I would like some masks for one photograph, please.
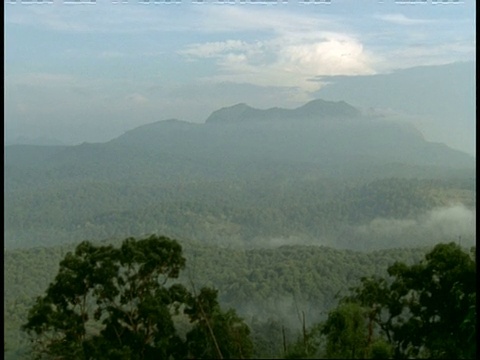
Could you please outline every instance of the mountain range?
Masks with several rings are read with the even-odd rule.
[[[135,178],[135,173],[146,173],[164,178],[197,177],[216,178],[246,176],[251,172],[278,171],[314,173],[323,176],[367,174],[373,170],[380,176],[383,168],[410,168],[438,170],[473,169],[475,165],[474,157],[440,143],[428,142],[414,126],[406,122],[390,121],[386,118],[368,115],[343,101],[334,102],[317,99],[295,109],[274,108],[263,110],[253,108],[245,104],[239,104],[217,110],[202,124],[195,124],[173,119],[160,121],[133,129],[106,143],[85,143],[74,146],[47,146],[13,145],[5,147],[5,169],[6,187],[10,186],[10,180],[19,181],[14,174],[20,176],[27,169],[35,169],[38,182],[47,175],[58,177],[98,177],[104,179]]]

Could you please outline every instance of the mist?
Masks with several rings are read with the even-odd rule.
[[[387,113],[396,118],[410,121],[419,129],[427,140],[435,142],[442,142],[455,149],[463,151],[472,155],[476,155],[476,111],[475,79],[476,75],[475,62],[459,62],[445,65],[416,67],[394,71],[388,74],[381,74],[365,76],[351,76],[323,77],[318,79],[329,83],[315,93],[316,96],[333,101],[344,100],[353,105],[367,110]]]
[[[441,242],[458,242],[461,246],[470,247],[475,245],[476,225],[476,210],[468,208],[462,204],[452,204],[454,205],[443,207],[438,207],[428,211],[420,216],[416,219],[399,219],[377,218],[366,224],[350,228],[348,233],[352,238],[352,242],[343,240],[343,245],[350,245],[359,250],[372,250],[384,248],[389,248],[427,246],[432,246]]]
[[[463,204],[459,203],[446,206],[433,208],[414,219],[410,218],[388,218],[378,217],[365,224],[359,225],[352,225],[346,224],[338,231],[317,238],[306,235],[294,235],[282,237],[258,237],[248,242],[230,242],[229,246],[233,248],[257,248],[274,249],[283,246],[326,246],[338,249],[347,249],[359,251],[371,251],[396,248],[433,246],[438,243],[451,242],[458,242],[461,246],[468,247],[475,246],[476,226],[476,209],[467,207]]]

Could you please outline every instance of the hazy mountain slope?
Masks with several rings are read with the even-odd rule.
[[[231,168],[234,172],[237,164],[273,162],[277,164],[309,164],[322,167],[327,176],[333,171],[345,171],[352,167],[400,163],[412,165],[463,168],[474,168],[474,158],[441,144],[428,143],[415,128],[407,124],[363,117],[358,110],[343,102],[330,102],[316,100],[296,109],[279,109],[257,110],[242,104],[218,110],[211,115],[203,125],[189,123],[176,120],[161,121],[134,129],[107,143],[99,144],[84,144],[68,147],[9,146],[5,150],[5,166],[34,167],[54,170],[72,175],[108,178],[128,177],[130,172],[148,169],[154,174],[169,176],[176,173],[206,175],[211,171],[217,176],[221,176],[222,169]]]
[[[443,65],[431,66],[425,66],[396,70],[391,73],[366,76],[341,76],[323,77],[319,80],[329,83],[316,92],[315,96],[331,101],[344,100],[354,105],[365,109],[372,108],[381,113],[397,114],[398,117],[407,117],[412,122],[433,141],[444,143],[474,155],[476,151],[476,91],[476,62],[460,62]]]
[[[26,167],[39,167],[44,166],[55,154],[64,152],[69,147],[65,146],[34,145],[9,145],[4,148],[4,166],[13,166],[25,168]]]
[[[192,124],[176,120],[161,121],[134,129],[107,143],[85,143],[76,146],[46,147],[22,145],[6,147],[4,174],[5,242],[10,247],[18,247],[121,236],[135,235],[155,232],[203,241],[260,244],[275,239],[299,238],[303,242],[353,248],[391,247],[420,239],[425,243],[437,241],[429,227],[422,228],[417,237],[415,218],[437,207],[461,203],[469,208],[458,210],[469,221],[474,208],[475,189],[463,187],[474,178],[474,158],[444,145],[427,142],[415,128],[406,124],[366,117],[346,103],[317,100],[296,109],[278,109],[259,110],[243,105],[220,109],[204,124]],[[367,232],[357,231],[357,227],[385,217],[403,220],[406,215],[412,225],[408,239],[403,239],[401,230],[395,237],[374,236]],[[386,181],[378,197],[362,187],[379,179]],[[472,239],[473,230],[466,226],[456,233]],[[430,184],[428,179],[439,180]]]
[[[359,111],[344,102],[329,102],[321,100],[316,100],[296,109],[278,109],[258,110],[242,104],[218,110],[209,117],[204,125],[196,125],[174,120],[160,122],[135,129],[109,143],[158,153],[188,156],[193,159],[213,159],[217,161],[264,160],[270,161],[307,163],[348,167],[352,162],[361,161],[366,163],[381,164],[392,162],[401,162],[414,165],[442,166],[459,168],[473,166],[475,161],[472,157],[442,145],[425,141],[421,133],[411,125],[361,116]]]

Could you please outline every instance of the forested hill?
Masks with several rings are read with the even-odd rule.
[[[443,145],[427,142],[417,130],[410,125],[365,116],[347,103],[316,100],[296,109],[254,109],[244,104],[218,110],[203,124],[193,124],[172,119],[142,126],[106,143],[83,144],[76,146],[37,146],[19,145],[6,147],[4,172],[5,246],[9,248],[64,243],[83,240],[156,233],[208,242],[254,246],[292,241],[362,250],[435,243],[437,236],[474,241],[473,219],[475,211],[475,163],[472,157]]]

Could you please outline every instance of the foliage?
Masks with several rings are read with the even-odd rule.
[[[245,250],[203,244],[182,240],[182,252],[187,260],[185,271],[181,272],[177,281],[190,288],[188,273],[194,275],[193,282],[199,289],[205,286],[218,288],[218,301],[223,308],[235,308],[240,316],[245,319],[252,331],[251,337],[254,344],[254,358],[267,358],[284,356],[282,327],[286,336],[286,344],[289,352],[302,325],[297,315],[299,311],[305,311],[307,327],[322,319],[322,314],[332,309],[337,303],[336,294],[345,295],[350,287],[357,286],[359,277],[374,274],[386,274],[387,267],[394,261],[401,261],[409,264],[421,259],[428,249],[392,249],[368,253],[340,250],[319,246],[284,246],[268,249],[251,249]],[[8,250],[4,253],[5,287],[5,338],[10,348],[6,355],[8,359],[18,359],[12,355],[18,349],[27,349],[25,334],[17,330],[27,319],[28,309],[33,306],[32,298],[42,295],[59,270],[59,263],[69,251],[75,251],[73,245],[39,248]],[[181,332],[182,339],[190,329],[190,320],[175,316],[175,324],[181,325],[177,320],[183,321],[185,330]],[[111,244],[119,247],[122,240],[110,240],[106,242],[94,242],[100,246]]]
[[[431,245],[431,238],[438,238],[438,231],[428,228],[425,234],[415,224],[397,234],[389,227],[373,228],[365,233],[358,231],[361,226],[380,225],[378,219],[416,220],[436,207],[462,203],[468,208],[474,207],[475,192],[465,186],[465,182],[474,183],[473,178],[454,180],[439,180],[390,178],[368,181],[353,179],[340,181],[315,175],[302,180],[298,174],[305,173],[302,169],[293,175],[290,171],[251,178],[208,181],[195,179],[183,179],[173,182],[158,176],[150,178],[146,175],[135,182],[116,180],[87,179],[57,183],[55,177],[41,187],[27,186],[5,190],[5,243],[8,248],[59,244],[67,242],[79,242],[85,239],[100,239],[129,236],[139,237],[153,232],[210,243],[261,245],[271,239],[300,238],[303,243],[316,244],[361,250],[410,245]],[[471,241],[472,231],[459,227],[458,231],[450,230],[455,238],[461,235],[465,243]]]
[[[182,306],[195,326],[187,335],[187,343],[201,346],[211,336],[215,339],[215,334],[198,333],[203,321],[211,321],[221,324],[215,327],[216,333],[221,333],[226,344],[233,344],[224,354],[228,357],[236,357],[249,343],[249,328],[232,312],[222,313],[216,300],[217,292],[204,288],[198,298],[191,296],[183,285],[170,283],[186,265],[181,246],[174,240],[164,237],[153,236],[140,240],[129,238],[124,240],[120,248],[109,246],[96,246],[86,241],[77,246],[74,253],[69,252],[60,263],[60,268],[55,280],[48,288],[45,296],[38,298],[29,312],[28,319],[22,328],[34,338],[36,352],[40,358],[99,359],[132,359],[183,358],[188,355],[177,332],[171,315],[178,314]],[[207,299],[211,306],[200,305]]]
[[[312,356],[323,356],[327,358],[370,358],[374,359],[387,358],[442,358],[471,359],[476,357],[476,272],[474,247],[470,253],[454,243],[443,243],[436,246],[424,256],[424,260],[408,265],[403,262],[396,262],[388,268],[388,277],[371,276],[362,278],[361,285],[352,289],[352,293],[341,300],[337,307],[330,311],[326,320],[317,324],[309,331],[303,331],[303,335],[286,354],[285,358],[307,358]]]
[[[476,315],[476,271],[475,258],[454,243],[439,244],[425,256],[424,260],[411,266],[398,262],[389,267],[388,272],[391,278],[387,279],[375,277],[363,278],[361,286],[354,289],[352,295],[344,299],[344,303],[356,302],[365,309],[369,323],[369,345],[373,339],[372,325],[376,323],[378,333],[392,346],[395,358],[474,358],[476,349],[476,332],[474,316]],[[378,354],[378,349],[372,349],[372,354]]]
[[[328,318],[323,327],[322,332],[326,337],[326,356],[329,358],[337,358],[360,359],[366,358],[367,342],[366,324],[364,310],[360,305],[353,303],[346,303],[340,305],[329,313]]]
[[[218,302],[206,302],[205,309],[218,309],[206,315],[216,317],[220,325],[214,331],[215,336],[221,336],[223,323],[236,316],[226,317],[224,312],[217,308],[218,303],[227,308],[234,307],[253,331],[249,336],[253,343],[252,358],[276,358],[283,357],[304,358],[325,356],[326,337],[317,331],[314,324],[324,320],[322,313],[332,311],[336,307],[338,300],[335,295],[344,296],[350,287],[355,287],[347,301],[359,302],[364,309],[367,342],[369,346],[368,357],[403,356],[398,350],[395,330],[401,325],[400,319],[408,319],[408,308],[401,305],[405,300],[400,289],[392,286],[394,278],[388,276],[387,269],[394,262],[403,263],[408,268],[419,264],[433,248],[386,250],[366,253],[311,246],[282,246],[277,248],[241,250],[183,241],[182,252],[187,260],[185,269],[195,274],[194,283],[200,289],[205,286],[218,288]],[[28,350],[21,337],[14,337],[15,324],[25,323],[27,310],[34,305],[29,299],[33,295],[41,294],[59,269],[57,264],[73,247],[37,248],[5,252],[5,337],[8,347],[6,358],[20,358],[20,349]],[[197,318],[191,322],[190,315],[182,313],[187,309],[195,309],[192,301],[200,296],[209,299],[208,292],[200,291],[196,294],[187,294],[186,299],[179,308],[179,314],[173,316],[176,333],[184,342],[183,349],[189,349],[186,344],[187,334],[195,328],[201,336],[190,338],[194,340],[209,335],[203,344],[191,340],[189,347],[198,351],[215,352],[215,345],[205,321],[198,318],[199,306],[196,307]],[[465,354],[475,354],[476,314],[475,293],[469,293],[469,310],[459,327],[469,340],[464,350]],[[297,315],[300,310],[305,311],[307,329],[303,332]],[[122,241],[97,242],[94,248],[113,247]],[[103,326],[92,321],[88,328],[90,334],[99,333]],[[181,272],[177,282],[187,287],[190,279]],[[183,321],[184,329],[180,327],[179,320]],[[217,323],[212,320],[212,328]],[[170,280],[165,284],[171,286]]]
[[[288,350],[285,355],[285,359],[316,358],[322,353],[324,345],[324,340],[321,335],[322,331],[322,324],[318,324],[309,329],[303,328],[302,335],[299,336],[294,344],[288,348]]]
[[[231,309],[226,312],[221,311],[220,307],[217,300],[217,291],[207,288],[203,288],[197,296],[190,299],[189,304],[185,312],[195,324],[193,328],[187,335],[186,343],[188,350],[188,355],[200,359],[223,358],[238,358],[243,359],[252,357],[253,344],[250,338],[250,329],[237,314],[235,310]]]

